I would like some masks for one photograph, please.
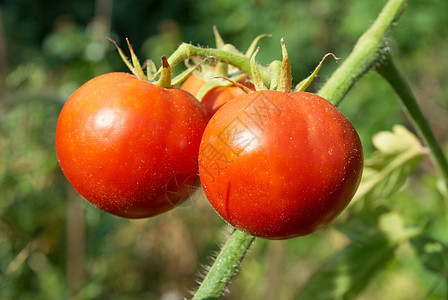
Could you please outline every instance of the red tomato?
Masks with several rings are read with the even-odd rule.
[[[177,89],[165,89],[125,73],[110,73],[95,78],[84,84],[68,99],[59,116],[56,132],[56,150],[60,166],[67,179],[84,198],[102,210],[122,217],[137,218],[154,216],[170,209],[184,200],[198,180],[198,171],[197,160],[200,140],[209,118],[204,108],[191,94]]]
[[[237,86],[223,86],[214,88],[207,92],[204,96],[201,101],[210,116],[213,116],[219,108],[220,108],[229,101],[237,97],[247,94]],[[181,89],[189,92],[193,95],[197,96],[198,92],[205,83],[205,82],[193,74],[185,80],[181,87]],[[255,89],[252,83],[248,82],[247,78],[239,82],[240,83],[253,90]]]
[[[361,178],[363,163],[362,145],[356,131],[348,120],[328,101],[312,93],[298,92],[289,94],[277,91],[258,91],[235,99],[224,106],[211,118],[202,138],[199,156],[199,169],[201,181],[206,195],[211,204],[220,216],[231,225],[254,236],[272,239],[285,239],[309,234],[327,225],[348,205],[358,186]]]

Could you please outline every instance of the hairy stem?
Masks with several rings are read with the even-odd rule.
[[[183,61],[192,57],[213,57],[222,62],[227,63],[236,67],[246,74],[251,75],[250,58],[240,53],[235,53],[228,51],[219,49],[211,48],[205,48],[197,47],[187,43],[183,43],[168,59],[170,66],[174,69],[177,65]],[[261,65],[258,66],[265,85],[269,86],[270,80],[270,76],[269,69]]]
[[[342,65],[337,69],[320,91],[319,94],[337,105],[354,84],[358,80],[379,61],[383,53],[384,40],[399,17],[409,0],[389,0],[372,26],[359,39],[352,52]],[[236,231],[230,236],[218,257],[205,278],[193,299],[219,299],[227,286],[252,243],[254,238],[240,231]],[[241,55],[210,48],[205,49],[184,43],[168,60],[173,68],[185,59],[196,56],[202,57],[213,56],[217,59],[235,66],[247,74],[251,74],[249,58]],[[266,86],[270,86],[270,77],[269,70],[265,67],[259,66],[260,73]]]
[[[409,0],[389,0],[373,24],[358,40],[351,53],[338,69],[333,74],[321,89],[318,94],[331,102],[337,106],[342,100],[345,95],[351,88],[366,72],[370,70],[381,57],[383,50],[385,37],[387,36],[401,14]]]
[[[380,65],[376,69],[381,76],[388,82],[398,95],[407,113],[410,117],[419,134],[431,151],[432,158],[440,170],[443,177],[445,186],[448,188],[448,163],[446,158],[430,127],[419,106],[409,86],[404,78],[396,67],[392,58],[389,52],[384,54],[384,59]]]
[[[235,274],[242,260],[255,238],[241,231],[235,229],[222,248],[220,253],[201,284],[193,299],[220,299],[227,286]]]

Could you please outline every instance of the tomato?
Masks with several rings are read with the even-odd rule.
[[[131,218],[150,217],[169,210],[184,200],[198,181],[198,171],[197,158],[201,137],[209,118],[203,106],[190,93],[177,89],[166,89],[145,81],[139,80],[134,75],[123,73],[109,73],[97,77],[84,84],[68,99],[59,116],[56,132],[56,150],[60,166],[67,179],[80,194],[88,201],[99,208],[114,215]]]
[[[218,109],[231,100],[237,97],[242,96],[246,94],[243,90],[236,86],[226,86],[216,87],[207,92],[204,96],[201,101],[210,116],[214,115]],[[181,89],[189,92],[193,95],[197,96],[200,89],[206,83],[201,79],[193,74],[185,80],[181,87]],[[248,77],[238,82],[244,85],[250,89],[255,90],[253,84],[248,81]]]
[[[180,88],[196,96],[201,88],[205,83],[205,81],[201,79],[197,76],[193,74],[187,78],[182,84]]]
[[[310,234],[327,225],[348,205],[360,182],[363,164],[363,155],[361,142],[354,128],[341,112],[328,101],[312,93],[298,92],[289,94],[277,91],[257,91],[235,99],[224,106],[212,117],[206,128],[200,145],[199,162],[200,179],[209,202],[221,217],[231,225],[254,236],[271,239],[285,239]]]

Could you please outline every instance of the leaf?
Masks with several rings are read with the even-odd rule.
[[[417,137],[414,135],[403,126],[401,125],[395,125],[393,128],[393,132],[389,132],[385,131],[377,133],[373,138],[373,143],[376,148],[381,152],[387,154],[392,154],[404,152],[414,149],[416,150],[420,150],[422,146]]]
[[[379,206],[371,208],[362,207],[362,210],[356,212],[353,218],[348,219],[343,222],[337,222],[335,225],[337,229],[349,238],[352,242],[359,243],[365,243],[370,240],[371,236],[375,235],[378,231],[381,216],[389,212],[388,208],[382,205],[383,206]]]
[[[421,233],[422,228],[414,225],[410,227],[405,224],[404,217],[397,212],[389,209],[386,206],[382,205],[377,207],[364,207],[361,211],[357,212],[355,217],[340,223],[336,225],[338,230],[348,237],[352,242],[359,243],[367,243],[370,238],[380,232],[386,236],[390,241],[397,242],[402,242]]]
[[[443,272],[447,269],[448,265],[448,247],[443,243],[431,237],[426,234],[422,234],[412,239],[411,240],[411,244],[414,248],[421,262],[425,268],[432,272],[439,273]]]
[[[380,216],[378,224],[378,228],[388,237],[388,239],[394,243],[400,243],[403,241],[408,241],[412,237],[416,236],[422,232],[422,228],[416,226],[406,227],[405,222],[402,216],[398,212],[392,211],[387,213]]]
[[[395,250],[399,244],[390,241],[387,236],[379,232],[376,235],[372,236],[364,243],[352,243],[337,253],[314,274],[307,283],[303,290],[294,298],[299,299],[311,299],[315,300],[322,299],[353,299],[367,286],[371,279],[393,259]]]
[[[403,126],[399,125],[395,125],[392,132],[379,132],[373,138],[373,144],[378,150],[373,155],[371,159],[365,161],[362,179],[358,190],[353,199],[352,203],[362,198],[368,198],[372,199],[385,198],[398,191],[405,181],[414,171],[418,163],[427,152],[415,135],[414,135]]]

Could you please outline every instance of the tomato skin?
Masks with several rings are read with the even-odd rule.
[[[188,92],[195,96],[196,96],[201,88],[205,83],[205,81],[204,81],[197,76],[193,74],[187,78],[182,84],[180,88],[183,90]]]
[[[213,116],[220,108],[233,99],[246,94],[243,90],[236,86],[227,86],[225,87],[217,87],[213,89],[205,95],[201,102],[207,111],[210,116]]]
[[[84,84],[68,99],[59,116],[56,132],[56,151],[61,169],[68,180],[83,197],[98,208],[115,215],[131,218],[140,218],[153,216],[173,208],[187,197],[191,186],[198,182],[197,161],[200,140],[209,118],[203,106],[190,94],[177,89],[165,89],[148,82],[138,80],[135,76],[125,73],[109,73],[97,77]]]
[[[201,101],[210,117],[214,115],[216,111],[228,102],[233,99],[237,97],[242,96],[246,94],[243,90],[236,86],[223,86],[221,87],[217,87],[212,89],[205,94]],[[201,79],[194,74],[186,79],[180,88],[196,96],[201,88],[206,82]],[[252,90],[256,90],[255,89],[254,85],[245,79],[239,82],[247,87]]]
[[[358,186],[361,178],[363,163],[362,145],[356,131],[347,119],[328,101],[314,94],[300,92],[288,94],[277,91],[258,91],[235,99],[224,106],[212,117],[204,133],[201,143],[199,157],[199,169],[201,181],[206,195],[211,204],[220,216],[231,225],[254,236],[271,239],[285,239],[310,234],[327,225],[348,205]]]

